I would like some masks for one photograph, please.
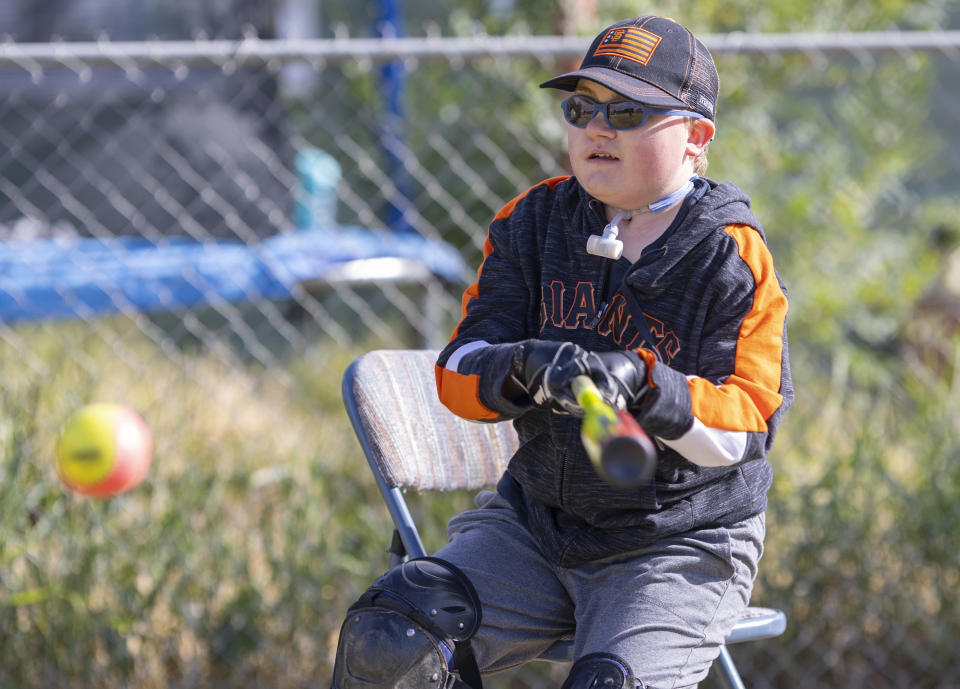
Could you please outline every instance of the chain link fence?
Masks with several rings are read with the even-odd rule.
[[[136,43],[1,44],[0,49],[0,363],[3,371],[2,472],[4,513],[0,684],[70,686],[70,668],[103,686],[325,686],[340,615],[386,560],[359,538],[383,532],[384,516],[362,471],[337,400],[339,377],[348,358],[370,347],[440,346],[458,319],[461,293],[479,264],[488,220],[516,193],[567,170],[556,94],[536,89],[538,82],[577,61],[585,40],[521,36],[512,38]],[[923,226],[916,243],[948,234],[960,163],[941,152],[955,148],[960,105],[960,37],[957,32],[709,36],[723,88],[710,175],[734,179],[752,194],[792,293],[799,372],[817,368],[830,313],[817,298],[887,264],[842,257],[845,220],[876,231],[871,244],[881,256],[905,250],[876,218],[895,209],[899,228]],[[784,607],[791,622],[784,638],[733,651],[752,687],[955,687],[960,680],[952,655],[960,616],[951,530],[932,526],[915,541],[883,512],[881,541],[906,543],[858,563],[857,531],[818,518],[809,504],[798,528],[795,496],[782,487],[772,501],[771,538],[756,602]],[[157,464],[149,489],[102,506],[62,496],[47,463],[57,429],[71,410],[97,397],[127,402],[142,411],[155,431]],[[831,486],[854,508],[888,507],[908,489],[888,481],[875,497],[861,499],[832,458],[866,451],[819,444],[809,426],[781,439],[783,476],[816,497]],[[954,364],[941,312],[918,357]],[[849,326],[876,349],[889,338],[887,321],[880,315]],[[825,412],[815,393],[793,413],[812,424]],[[78,630],[90,635],[79,651],[49,649]],[[955,449],[955,421],[946,418],[935,446]],[[960,514],[946,492],[939,521],[955,524]],[[531,673],[527,684],[556,685],[563,675]],[[940,464],[940,486],[956,485],[957,471]],[[813,261],[822,267],[813,279],[800,275]],[[832,360],[830,375],[855,369]]]

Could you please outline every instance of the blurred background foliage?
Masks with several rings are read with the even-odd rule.
[[[388,520],[348,425],[339,397],[340,376],[352,357],[371,348],[397,346],[397,340],[361,333],[345,347],[318,334],[306,348],[281,351],[275,368],[228,355],[209,343],[159,342],[135,320],[118,317],[89,323],[18,327],[0,341],[0,687],[327,687],[342,612],[387,565]],[[723,91],[708,175],[735,181],[751,195],[791,297],[791,357],[798,398],[774,447],[767,548],[754,601],[786,609],[790,624],[784,638],[732,649],[749,687],[956,687],[960,679],[953,653],[960,630],[960,559],[953,538],[960,515],[958,347],[960,205],[952,149],[956,148],[960,60],[942,54],[910,52],[879,60],[871,55],[717,55]],[[535,85],[566,65],[546,60],[471,60],[467,78],[450,80],[441,62],[421,61],[407,71],[407,117],[433,125],[410,131],[406,144],[420,166],[448,183],[412,199],[425,227],[461,248],[469,264],[477,265],[486,222],[505,201],[546,175],[565,172],[563,129],[552,113],[556,98]],[[686,1],[649,3],[557,0],[406,1],[407,35],[592,34],[610,22],[643,12],[671,15],[699,33],[928,30],[958,27],[960,4],[952,0]],[[52,469],[54,434],[72,410],[92,399],[121,399],[145,411],[155,434],[157,460],[145,485],[106,503],[76,498],[59,487]],[[357,62],[346,85],[324,101],[324,117],[317,123],[313,93],[284,103],[291,125],[304,140],[381,164],[377,71]],[[380,12],[377,2],[319,2],[319,36],[369,36]],[[344,222],[366,224],[387,205],[377,180],[358,159],[344,170],[344,188],[372,205],[344,205]],[[447,516],[470,505],[471,495],[414,500],[428,545],[439,546]],[[558,687],[564,667],[539,663],[490,680],[491,687]],[[269,15],[258,6],[255,22],[270,36]]]

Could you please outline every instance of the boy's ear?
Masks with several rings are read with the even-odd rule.
[[[694,157],[703,152],[703,151],[713,138],[716,131],[716,127],[713,121],[703,118],[691,119],[687,144],[687,152]]]

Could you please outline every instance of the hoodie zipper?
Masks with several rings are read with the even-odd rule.
[[[565,447],[563,451],[560,474],[559,499],[559,504],[562,509],[565,503],[565,491],[566,477],[568,462],[568,458],[569,448]]]
[[[609,300],[604,299],[604,297],[611,270],[611,264],[609,260],[604,260],[597,290],[597,299],[600,303],[593,318],[588,324],[589,328],[594,329],[598,326],[609,307]]]

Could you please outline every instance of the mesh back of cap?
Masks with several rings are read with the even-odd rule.
[[[688,94],[683,98],[692,109],[714,120],[716,119],[716,107],[719,83],[716,69],[710,54],[704,46],[698,41],[696,45],[695,58]]]

